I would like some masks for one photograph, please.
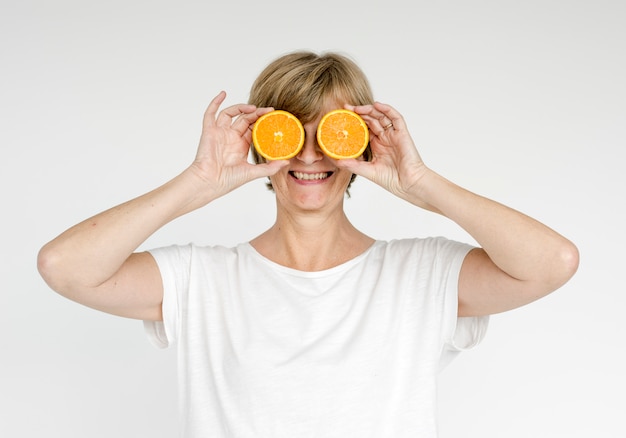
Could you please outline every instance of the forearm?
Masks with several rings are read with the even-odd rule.
[[[431,171],[427,171],[414,195],[415,199],[427,204],[429,208],[451,219],[468,232],[486,252],[496,266],[513,278],[524,281],[539,281],[545,284],[547,288],[555,288],[571,276],[577,262],[577,251],[573,244],[550,228],[522,213],[491,200],[468,191],[460,187]]]
[[[164,225],[174,219],[205,204],[208,199],[198,199],[198,180],[188,169],[164,185],[146,194],[96,215],[72,227],[44,246],[40,252],[38,260],[39,269],[42,275],[52,288],[58,291],[69,288],[84,287],[95,287],[112,277],[126,260],[147,238]]]

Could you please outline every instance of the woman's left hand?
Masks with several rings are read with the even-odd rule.
[[[345,159],[336,161],[338,166],[349,170],[370,180],[396,195],[410,202],[415,203],[424,208],[430,207],[416,198],[422,177],[428,170],[424,164],[408,131],[403,116],[392,107],[382,103],[377,102],[373,105],[355,106],[346,106],[345,108],[358,113],[368,125],[370,132],[370,145],[372,156],[370,163],[360,159]]]
[[[402,116],[392,106],[376,103],[372,105],[346,107],[361,115],[370,128],[372,157],[371,162],[356,159],[336,160],[336,165],[368,178],[398,196],[416,205],[441,214],[456,223],[472,236],[481,248],[470,251],[464,260],[459,276],[458,287],[458,315],[463,316],[477,316],[503,312],[529,303],[553,291],[568,281],[577,269],[579,257],[577,248],[568,240],[543,224],[509,207],[473,193],[447,180],[425,166],[416,149]]]

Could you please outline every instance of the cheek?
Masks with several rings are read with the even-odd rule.
[[[286,170],[285,170],[278,171],[280,172],[269,177],[270,181],[274,187],[279,186],[284,186],[286,181],[286,178],[290,178]]]
[[[341,171],[337,173],[337,180],[347,187],[352,177],[352,173],[346,170],[341,170]]]

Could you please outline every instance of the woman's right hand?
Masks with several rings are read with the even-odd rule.
[[[163,296],[162,282],[156,262],[148,253],[134,253],[141,243],[162,226],[176,218],[198,208],[243,184],[256,178],[272,175],[288,162],[274,162],[256,165],[246,162],[251,140],[251,128],[258,117],[271,109],[242,104],[229,107],[218,113],[219,107],[227,95],[222,91],[210,104],[205,114],[201,139],[196,158],[191,166],[171,180],[150,192],[102,212],[68,229],[43,247],[38,256],[38,269],[51,288],[70,299],[105,312],[133,318],[153,320],[161,319],[161,304]]]
[[[204,115],[202,132],[195,160],[188,170],[193,173],[200,179],[201,189],[207,193],[207,202],[221,196],[246,183],[255,179],[273,175],[289,162],[285,160],[273,161],[256,165],[251,163],[247,160],[252,137],[252,128],[257,119],[262,115],[272,110],[272,108],[261,108],[248,104],[239,104],[228,107],[217,113],[226,96],[223,90],[210,103]]]

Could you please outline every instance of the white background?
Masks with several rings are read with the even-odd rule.
[[[226,104],[246,101],[252,80],[271,59],[293,49],[336,50],[352,56],[368,74],[377,99],[392,104],[404,114],[426,164],[460,185],[530,214],[572,239],[582,252],[579,273],[559,291],[527,307],[492,317],[489,333],[480,348],[464,354],[440,375],[441,437],[625,437],[626,386],[624,261],[626,109],[626,3],[620,0],[438,1],[232,1],[137,1],[3,0],[0,12],[0,199],[2,206],[0,237],[0,437],[174,437],[177,430],[175,352],[155,350],[144,337],[141,322],[117,318],[77,305],[50,291],[35,271],[37,249],[60,232],[88,216],[154,188],[180,172],[194,157],[204,107],[222,88],[229,93]],[[173,243],[234,244],[254,237],[273,223],[274,197],[259,180],[165,227],[144,244],[145,248]],[[345,206],[352,221],[365,232],[380,239],[444,234],[452,238],[473,242],[455,223],[405,204],[359,177]]]

